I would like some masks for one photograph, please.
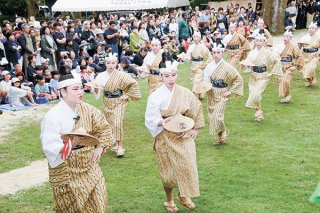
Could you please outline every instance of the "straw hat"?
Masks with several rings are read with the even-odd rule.
[[[163,127],[167,130],[174,133],[179,133],[187,131],[192,129],[194,125],[194,123],[193,119],[190,118],[182,115],[180,113],[165,119],[163,123]]]
[[[65,141],[66,141],[68,137],[73,136],[78,136],[80,141],[79,144],[79,145],[86,146],[94,146],[98,144],[99,142],[99,140],[95,137],[87,133],[87,132],[84,128],[80,128],[78,129],[77,129],[72,132],[65,134],[61,135],[62,140]]]
[[[193,92],[196,93],[205,93],[209,91],[211,88],[212,90],[212,85],[210,83],[203,81],[197,84],[193,87]]]

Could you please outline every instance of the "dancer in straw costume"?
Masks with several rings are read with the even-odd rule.
[[[311,23],[308,27],[308,34],[301,38],[302,39],[298,42],[301,47],[302,47],[303,55],[305,59],[305,64],[302,71],[303,77],[308,81],[305,86],[314,86],[316,83],[316,72],[317,64],[319,60],[320,50],[319,52],[320,44],[320,35],[316,33],[317,29],[317,24],[315,23]]]
[[[274,75],[280,80],[283,75],[281,63],[279,57],[277,57],[275,53],[264,47],[266,38],[263,34],[258,34],[255,39],[255,47],[249,54],[247,59],[240,64],[243,64],[252,67],[252,72],[249,78],[249,96],[246,105],[247,108],[251,108],[256,109],[255,118],[256,121],[260,121],[264,119],[263,116],[262,105],[261,107],[262,94],[264,91],[270,78]],[[273,70],[271,72],[267,72],[268,68]]]
[[[200,196],[198,174],[196,160],[196,156],[195,139],[199,129],[204,127],[204,120],[201,103],[190,90],[176,84],[177,78],[177,63],[173,61],[173,64],[166,62],[166,68],[160,69],[163,84],[149,96],[145,116],[145,124],[154,139],[154,150],[156,154],[157,161],[162,181],[167,197],[167,202],[164,203],[164,207],[170,212],[174,212],[178,211],[173,199],[173,188],[179,188],[178,201],[191,211],[195,206],[191,198]],[[188,123],[181,123],[176,128],[181,128],[183,132],[179,133],[173,133],[178,131],[164,129],[165,124],[164,119],[175,117],[188,117],[192,119],[194,123],[193,128],[188,130]]]
[[[293,44],[290,42],[293,36],[292,32],[288,31],[286,32],[285,32],[283,36],[283,40],[284,42],[278,45],[274,49],[278,56],[282,57],[281,58],[282,67],[284,76],[283,77],[281,82],[279,82],[279,95],[283,97],[283,99],[279,102],[283,103],[287,103],[290,102],[291,98],[290,91],[290,85],[293,71],[298,68],[299,69],[303,67],[304,59],[300,50],[298,46]]]
[[[106,59],[106,66],[107,70],[99,74],[96,78],[94,82],[94,86],[93,92],[97,100],[103,95],[104,111],[105,116],[112,127],[114,136],[116,140],[116,146],[112,148],[112,151],[116,152],[118,157],[122,157],[125,152],[123,145],[123,122],[125,114],[126,109],[128,104],[128,96],[132,98],[133,100],[137,100],[141,98],[139,86],[136,80],[131,77],[128,73],[118,71],[116,68],[117,64],[117,55],[110,53]]]
[[[251,50],[250,45],[247,39],[242,35],[237,32],[236,33],[237,27],[234,23],[231,23],[229,27],[229,34],[225,36],[225,37],[222,42],[226,48],[226,51],[228,55],[228,61],[231,65],[236,67],[243,56],[247,56],[247,53]]]
[[[71,74],[61,75],[59,82],[60,89],[63,99],[47,113],[41,124],[41,134],[40,136],[43,150],[49,163],[49,181],[52,186],[56,212],[64,213],[69,212],[73,213],[80,212],[105,212],[107,207],[107,196],[103,174],[98,164],[101,155],[115,143],[112,134],[112,130],[101,111],[90,105],[82,102],[83,94],[82,83],[80,77],[75,77]],[[82,129],[83,135],[89,136],[90,142],[81,137],[75,136],[63,141],[60,134],[69,133],[77,129]],[[93,137],[96,145],[90,145]],[[83,142],[90,143],[85,146],[81,145]]]
[[[188,57],[191,59],[190,70],[190,79],[192,83],[192,88],[193,88],[199,83],[203,81],[203,72],[206,65],[212,61],[212,55],[211,55],[209,50],[201,41],[201,36],[200,32],[196,31],[193,35],[193,39],[194,43],[189,46],[187,53]],[[200,94],[196,94],[201,100],[204,96],[204,93]]]
[[[151,42],[151,47],[152,51],[147,53],[142,66],[145,69],[141,71],[143,71],[147,70],[148,74],[149,72],[148,79],[148,93],[149,95],[157,88],[162,85],[159,75],[160,74],[159,69],[159,65],[163,60],[164,49],[161,49],[161,44],[160,40],[154,38]]]
[[[219,140],[213,143],[214,145],[225,144],[227,135],[226,128],[224,122],[224,113],[228,98],[232,94],[239,96],[243,96],[243,80],[241,76],[234,66],[223,60],[223,55],[224,49],[219,45],[215,45],[212,50],[213,56],[214,61],[208,64],[204,71],[204,80],[212,85],[212,89],[208,91],[207,95],[208,95],[207,101],[209,126],[209,132],[211,135],[215,134],[219,134]]]

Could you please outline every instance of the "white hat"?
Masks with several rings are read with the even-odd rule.
[[[71,72],[71,74],[64,75],[64,76],[62,74],[60,77],[58,84],[58,89],[59,89],[78,83],[82,83],[82,81],[80,75],[74,72]],[[67,76],[66,79],[63,80],[64,77],[65,76]],[[70,75],[70,78],[69,76]]]
[[[12,78],[11,81],[12,83],[19,82],[20,82],[20,79],[16,77]]]
[[[287,35],[291,37],[293,37],[293,35],[292,31],[286,31],[284,34],[284,36],[288,36]]]
[[[48,62],[50,61],[48,60],[50,59],[46,58],[41,57],[41,64]]]
[[[118,60],[117,53],[110,53],[106,56],[106,60],[111,61],[115,61],[113,60],[117,61]]]
[[[225,50],[222,46],[221,44],[214,43],[213,45],[212,52],[217,51],[224,51]]]
[[[177,68],[179,63],[177,61],[173,61],[171,64],[171,61],[166,61],[165,63],[166,67],[164,68],[160,68],[159,70],[161,75],[162,74],[166,72],[170,72],[175,71],[175,73],[178,69]]]
[[[123,21],[126,20],[124,17],[120,17],[119,21]]]
[[[151,42],[151,44],[157,44],[161,45],[161,44],[160,40],[155,38],[154,36]]]
[[[266,38],[264,34],[262,34],[258,33],[255,37],[255,39],[264,40],[266,40]]]
[[[317,28],[317,23],[315,22],[311,22],[309,26],[308,27],[308,28],[312,27]]]
[[[258,19],[258,24],[264,24],[264,20],[261,18]]]
[[[10,74],[10,72],[6,70],[5,70],[1,72],[2,77],[3,76],[9,74]]]
[[[101,34],[105,33],[102,31],[104,30],[99,29],[96,30],[96,35]]]
[[[200,36],[201,38],[201,34],[200,31],[194,31],[193,37],[194,36]]]

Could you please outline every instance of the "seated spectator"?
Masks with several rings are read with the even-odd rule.
[[[87,61],[88,63],[88,67],[92,69],[93,70],[95,70],[93,69],[99,65],[95,64],[95,60],[94,62],[93,57],[90,56]]]
[[[37,65],[35,68],[34,74],[32,79],[33,85],[36,85],[37,81],[38,80],[34,77],[41,74],[42,76],[43,74],[43,67],[41,65]]]
[[[20,79],[16,77],[15,77],[11,79],[12,85],[12,87],[14,87],[25,90],[26,92],[26,96],[21,97],[18,99],[17,99],[15,103],[12,103],[13,106],[33,106],[37,105],[34,100],[33,97],[33,92],[32,92],[30,87],[26,86],[21,84]]]
[[[131,63],[130,59],[129,59],[132,54],[132,52],[130,51],[126,51],[124,57],[121,58],[120,62],[120,66],[123,70],[123,71],[133,74],[133,77],[138,77],[138,71],[136,67],[137,65]]]
[[[121,49],[120,60],[123,56],[124,58],[125,52],[130,50],[129,45],[126,43],[122,45],[122,51]]]
[[[143,65],[143,61],[145,57],[146,56],[148,51],[147,48],[142,48],[134,57],[132,63],[136,64],[137,66],[141,66]]]
[[[78,59],[79,57],[79,59],[88,58],[89,56],[89,54],[88,54],[85,46],[81,47],[80,46],[79,55]]]
[[[76,69],[76,68],[78,64],[78,60],[77,60],[75,52],[71,50],[69,53],[69,56],[72,61],[72,69]]]
[[[106,54],[101,45],[100,45],[96,47],[96,53],[93,58],[94,58],[95,64],[96,64],[103,70],[105,70],[105,62]]]
[[[177,56],[175,55],[179,54],[180,51],[176,43],[176,38],[174,37],[172,38],[171,39],[167,45],[168,49],[168,50],[170,54],[173,58],[175,61],[177,58]]]
[[[96,67],[92,73],[90,75],[90,81],[94,80],[97,76],[97,75],[101,73],[102,69],[98,66],[99,67]]]
[[[50,93],[48,84],[45,83],[45,77],[41,74],[40,74],[36,76],[37,83],[35,86],[34,93],[35,91],[35,98],[36,96],[35,102],[38,104],[48,103],[50,101],[57,99],[57,95],[54,93]]]
[[[85,83],[91,82],[90,81],[90,74],[89,76],[87,66],[85,66],[81,65],[80,68],[80,75],[84,89],[85,92],[90,92],[91,88],[90,87],[85,85]]]
[[[58,71],[53,71],[52,74],[52,78],[50,80],[50,88],[51,92],[56,94],[58,98],[59,96],[60,98],[60,93],[58,89],[60,88],[58,88],[58,84],[59,78],[60,76]]]
[[[16,76],[24,86],[25,85],[31,88],[35,87],[34,86],[33,82],[27,81],[25,78],[25,76],[23,72],[21,70],[20,72],[16,72],[15,78]]]
[[[96,39],[95,37],[96,41],[97,47],[100,46],[101,46],[102,51],[104,51],[105,50],[106,42],[104,38],[104,31],[100,29],[99,28],[96,32]]]
[[[52,79],[51,72],[48,67],[43,67],[43,74],[45,78],[45,83],[50,83],[51,77]]]
[[[292,20],[292,16],[290,13],[287,18],[285,20],[284,27],[285,25],[285,30],[289,31],[287,30],[293,30],[295,27],[295,25]]]
[[[0,87],[0,104],[6,104],[7,91]]]
[[[2,97],[2,103],[5,104],[9,104],[12,106],[21,106],[21,104],[19,101],[21,97],[24,97],[30,95],[25,90],[18,88],[12,86],[11,77],[9,71],[2,71],[1,76],[2,74],[3,81],[0,82],[0,89],[3,90],[2,94],[6,93],[6,96]]]
[[[66,73],[71,73],[73,64],[72,65],[72,60],[70,58],[66,58],[62,61],[64,61],[64,65],[66,68]]]

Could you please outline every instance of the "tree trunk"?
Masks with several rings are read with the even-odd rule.
[[[26,0],[27,8],[27,13],[28,17],[26,18],[29,18],[31,16],[36,16],[36,14],[38,10],[36,3],[34,0]]]
[[[272,0],[274,1],[267,0],[263,0],[263,18],[269,29],[272,34],[280,34],[284,32],[284,22],[285,12],[287,0]]]

